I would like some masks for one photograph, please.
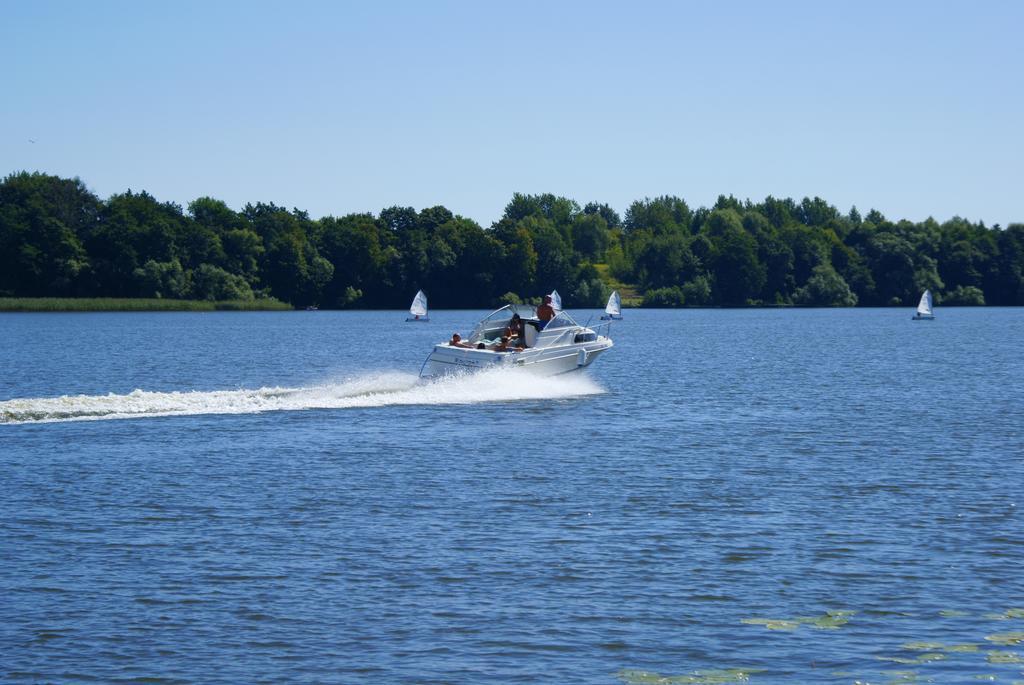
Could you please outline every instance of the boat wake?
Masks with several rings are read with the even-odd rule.
[[[541,378],[515,370],[498,369],[470,375],[448,377],[422,383],[417,376],[403,373],[382,373],[365,375],[340,382],[299,388],[275,388],[182,392],[153,392],[137,390],[127,394],[87,395],[0,400],[0,424],[14,424],[216,414],[246,414],[273,411],[364,408],[411,405],[444,405],[572,398],[603,393],[604,389],[583,374]]]

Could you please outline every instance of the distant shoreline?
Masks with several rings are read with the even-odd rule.
[[[22,298],[0,297],[0,312],[115,312],[204,311],[290,311],[295,310],[292,306],[273,298],[250,300],[207,301],[203,300],[183,300],[152,298]]]
[[[252,300],[211,301],[150,298],[22,298],[0,297],[0,313],[91,312],[203,312],[226,311],[305,311],[273,298]],[[905,306],[874,306],[830,307],[798,305],[760,304],[745,306],[685,305],[678,307],[628,307],[624,311],[653,309],[703,310],[712,309],[730,310],[827,309],[909,309]],[[323,308],[317,311],[404,311],[404,309],[353,308],[342,309]],[[992,305],[946,305],[942,308],[957,307],[986,308]],[[479,311],[488,307],[465,308],[448,308],[454,311]],[[601,309],[596,307],[572,309]]]

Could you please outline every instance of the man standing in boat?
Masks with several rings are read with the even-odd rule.
[[[543,329],[549,321],[555,317],[556,313],[552,305],[552,299],[551,295],[545,295],[543,299],[543,303],[537,307],[536,313],[540,323],[539,330],[543,330]]]

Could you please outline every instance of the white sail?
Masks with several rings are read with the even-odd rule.
[[[423,291],[419,290],[416,295],[409,310],[410,315],[421,317],[426,316],[428,312],[427,298]]]
[[[621,313],[621,302],[620,297],[617,291],[613,291],[608,300],[605,310],[606,314],[613,316],[619,316]]]
[[[550,295],[552,299],[552,307],[557,311],[562,311],[562,303],[561,298],[557,291],[558,290],[553,290]]]
[[[926,316],[932,316],[932,298],[930,290],[925,290],[920,299],[917,309],[918,314]]]

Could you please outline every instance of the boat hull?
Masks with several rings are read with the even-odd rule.
[[[923,315],[917,314],[912,317],[912,320],[919,321],[931,321],[935,319],[934,315]]]
[[[404,321],[409,322],[429,322],[429,317],[424,316],[417,318],[413,317],[409,317]]]
[[[498,368],[513,368],[544,376],[552,376],[587,368],[595,359],[613,346],[612,341],[604,337],[588,343],[524,350],[517,352],[499,352],[453,347],[445,344],[437,345],[425,361],[420,374],[421,378],[432,378],[450,375],[469,373]]]
[[[623,320],[623,317],[619,315],[601,315],[600,320],[604,321],[619,320]]]

